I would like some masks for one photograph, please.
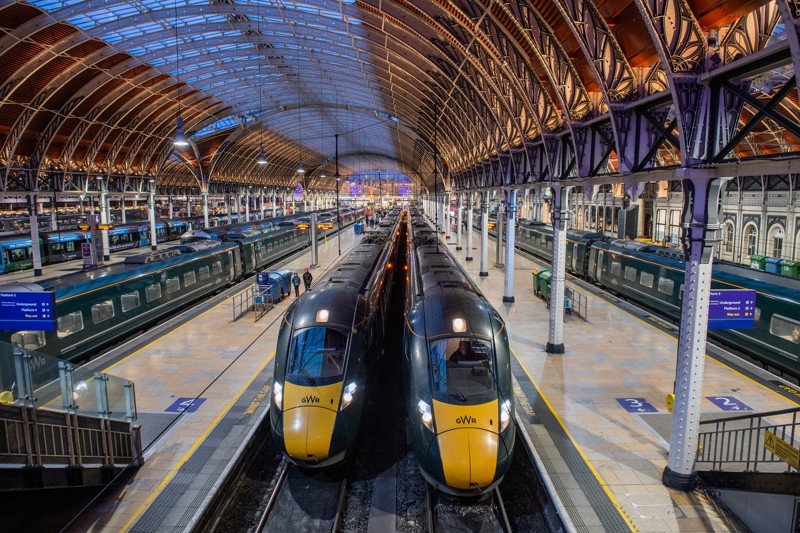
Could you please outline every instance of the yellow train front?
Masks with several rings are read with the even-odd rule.
[[[345,255],[314,283],[312,290],[295,301],[283,317],[277,343],[270,420],[273,439],[289,460],[303,467],[324,467],[343,462],[354,447],[367,409],[367,391],[374,381],[381,352],[386,312],[395,254],[395,224],[387,224],[384,232],[365,237],[352,251]]]
[[[460,268],[455,260],[419,220],[414,224],[412,219],[412,235],[409,244],[409,279],[407,299],[407,319],[404,343],[405,354],[404,379],[409,436],[423,475],[427,481],[441,491],[462,496],[478,495],[493,489],[501,481],[511,462],[514,444],[513,397],[508,341],[503,321]]]

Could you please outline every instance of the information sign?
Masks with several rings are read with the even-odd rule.
[[[708,329],[752,329],[754,326],[756,291],[743,289],[712,289],[710,292]]]
[[[630,413],[656,413],[659,411],[644,398],[616,398],[617,402]]]
[[[81,244],[81,248],[83,265],[83,269],[89,269],[93,268],[94,264],[94,258],[92,252],[92,246],[89,242],[85,242]]]
[[[51,292],[24,292],[4,291],[0,290],[0,330],[18,331],[22,330],[41,331],[55,331],[57,327],[55,308],[55,294]]]
[[[261,271],[256,274],[256,284],[260,286],[265,286],[270,284],[269,277],[269,272],[267,271]]]
[[[752,408],[743,403],[736,398],[731,396],[714,396],[706,398],[713,403],[723,411],[752,411]]]
[[[206,398],[179,398],[164,411],[178,413],[185,412],[190,413],[194,412],[205,402]]]

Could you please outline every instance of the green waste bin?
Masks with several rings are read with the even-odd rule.
[[[800,262],[788,260],[784,260],[781,266],[781,275],[798,279],[800,279]]]
[[[766,266],[766,256],[760,255],[750,255],[750,268],[759,270],[764,271]]]
[[[537,287],[535,293],[545,300],[549,300],[550,290],[550,286],[551,272],[548,270],[541,270],[537,275]]]

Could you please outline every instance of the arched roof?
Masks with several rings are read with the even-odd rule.
[[[101,176],[157,176],[159,182],[204,189],[213,184],[290,186],[298,180],[294,170],[301,159],[316,187],[332,188],[334,165],[337,141],[341,175],[380,169],[407,174],[428,190],[436,178],[455,188],[524,185],[556,179],[576,183],[671,178],[677,169],[712,167],[726,173],[729,164],[765,160],[793,160],[800,149],[795,68],[800,52],[794,14],[784,2],[757,0],[381,0],[136,0],[32,0],[5,2],[0,11],[0,190],[68,189],[67,181]],[[176,153],[172,146],[177,114],[183,119],[192,146]],[[255,164],[261,145],[271,164]]]

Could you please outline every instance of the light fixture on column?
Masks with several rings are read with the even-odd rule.
[[[180,75],[178,29],[178,15],[177,0],[175,0],[174,8],[175,10],[175,20],[174,25],[175,29],[176,63],[176,76],[179,94],[178,95],[178,110],[176,120],[176,132],[173,138],[173,145],[176,147],[185,147],[189,145],[189,141],[184,132],[184,123],[181,116],[180,95]]]

